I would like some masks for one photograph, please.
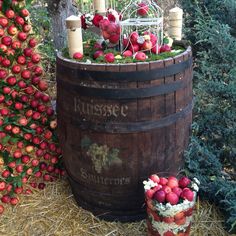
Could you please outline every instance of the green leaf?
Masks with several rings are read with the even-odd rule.
[[[2,139],[2,144],[5,145],[6,145],[11,138],[12,137],[8,135]]]
[[[4,0],[3,3],[2,7],[2,11],[5,12],[11,7],[12,1],[13,0]]]
[[[12,137],[10,140],[11,143],[16,144],[19,140],[20,139],[16,137]]]
[[[25,1],[26,5],[26,8],[30,7],[33,0],[27,0]]]

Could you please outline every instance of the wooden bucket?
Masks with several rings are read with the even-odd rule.
[[[144,197],[142,181],[147,178],[151,173],[166,172],[174,173],[179,171],[183,164],[183,153],[188,144],[192,117],[192,55],[190,47],[183,53],[173,58],[151,62],[123,64],[88,64],[74,61],[64,58],[59,53],[57,59],[57,107],[59,139],[62,146],[65,165],[75,198],[79,205],[108,220],[132,221],[144,216]]]

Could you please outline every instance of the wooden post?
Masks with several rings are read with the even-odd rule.
[[[71,58],[73,58],[74,53],[79,52],[82,54],[83,54],[83,46],[82,35],[81,22],[81,18],[76,16],[71,16],[66,19],[67,34],[68,42],[69,53]]]
[[[183,10],[181,8],[177,7],[173,8],[169,11],[169,24],[168,33],[170,37],[175,39],[177,40],[181,40],[182,38],[182,30],[183,14]]]

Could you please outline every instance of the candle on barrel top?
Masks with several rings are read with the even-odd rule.
[[[73,16],[73,15],[66,19],[67,34],[68,40],[68,45],[70,57],[73,58],[74,53],[80,52],[79,53],[83,54],[83,44],[82,35],[81,22],[81,18],[77,16]]]
[[[105,13],[106,11],[106,0],[93,0],[94,11],[100,13]]]
[[[169,24],[168,33],[170,37],[175,39],[177,40],[181,40],[182,38],[182,32],[183,14],[183,10],[181,8],[177,7],[173,8],[169,11]]]

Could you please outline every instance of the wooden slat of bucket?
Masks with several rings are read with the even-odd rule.
[[[153,158],[151,166],[153,166],[151,170],[150,169],[150,173],[154,173],[156,169],[157,170],[164,171],[165,167],[165,151],[164,153],[165,145],[165,138],[163,138],[163,135],[165,131],[165,127],[163,127],[158,129],[158,131],[154,131],[153,130],[151,140],[152,138],[152,148],[151,146]],[[152,118],[154,120],[158,120],[163,117],[165,116],[165,95],[160,95],[151,98]],[[150,62],[150,70],[160,68],[164,68],[164,64],[163,60],[158,61]],[[164,82],[164,77],[161,79],[159,79],[151,81],[152,86],[159,85],[163,85],[165,81]]]
[[[176,138],[176,125],[175,123],[173,124],[168,126],[165,130],[165,163],[166,171],[172,171],[176,169],[176,165],[171,164],[175,162],[175,158]],[[175,92],[173,92],[165,95],[165,99],[166,115],[175,113],[176,109],[175,96],[176,98]],[[169,58],[165,60],[164,59],[164,64],[166,68],[170,65],[174,64],[174,62],[173,58]],[[165,77],[165,84],[173,83],[175,81],[175,77],[173,76],[168,76],[170,77]]]

